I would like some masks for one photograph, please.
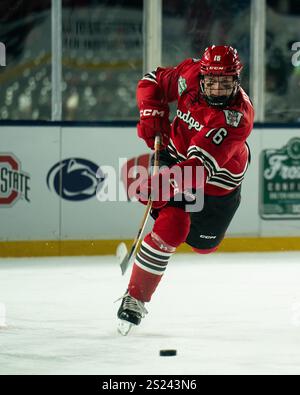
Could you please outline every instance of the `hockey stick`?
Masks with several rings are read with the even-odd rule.
[[[137,235],[135,239],[129,253],[127,247],[125,243],[121,243],[117,248],[116,255],[119,261],[122,273],[124,275],[129,266],[131,262],[135,257],[142,238],[143,233],[151,211],[152,207],[152,201],[150,195],[147,205],[145,213],[140,227]],[[157,174],[159,167],[159,155],[161,143],[161,136],[158,134],[155,139],[155,149],[154,166],[153,175]]]

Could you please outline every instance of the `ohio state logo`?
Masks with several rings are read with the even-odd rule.
[[[22,171],[21,168],[21,162],[12,154],[8,154],[0,153],[0,207],[6,206],[6,207],[14,205],[22,196],[27,202],[30,202],[29,195],[30,188],[29,185],[30,178],[29,174]]]

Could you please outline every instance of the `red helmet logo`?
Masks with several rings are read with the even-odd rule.
[[[239,76],[243,68],[243,66],[239,58],[237,50],[230,46],[214,46],[214,45],[206,49],[200,61],[200,75],[206,75],[210,74],[214,75],[235,76]]]

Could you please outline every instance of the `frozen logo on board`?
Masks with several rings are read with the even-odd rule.
[[[1,153],[0,156],[0,207],[9,207],[13,205],[21,198],[22,198],[28,202],[30,202],[29,195],[30,188],[29,186],[30,178],[29,174],[22,171],[21,168],[21,163],[15,155],[11,154]]]
[[[47,176],[47,185],[50,190],[54,189],[57,194],[62,198],[69,201],[83,201],[95,197],[97,189],[103,183],[105,176],[100,174],[101,172],[98,165],[90,161],[79,158],[69,158],[55,164],[50,170]]]
[[[261,179],[262,183],[261,190],[261,194],[260,213],[263,219],[300,219],[300,138],[296,137],[291,139],[284,147],[277,149],[267,149],[262,152],[261,165]]]

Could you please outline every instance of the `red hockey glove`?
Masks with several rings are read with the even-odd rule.
[[[170,137],[171,128],[169,120],[169,111],[168,106],[153,104],[149,104],[143,103],[143,105],[140,109],[140,121],[137,126],[138,137],[144,139],[146,143],[149,148],[154,149],[155,136],[160,133],[162,138],[161,149],[163,149],[168,145]]]
[[[141,183],[137,190],[137,194],[136,196],[137,198],[142,204],[147,205],[150,196],[151,194],[152,202],[152,208],[155,209],[159,209],[163,207],[167,204],[168,200],[168,199],[164,200],[161,193],[160,193],[162,189],[161,185],[162,183],[162,175],[160,174],[155,175],[157,176],[150,177],[146,180]]]
[[[188,191],[191,189],[196,189],[203,188],[205,175],[203,171],[200,175],[197,172],[197,165],[200,163],[195,159],[191,160],[188,160],[170,168],[164,169],[154,176],[150,177],[142,182],[137,189],[136,194],[137,199],[143,204],[147,205],[150,194],[153,202],[152,207],[155,209],[159,209],[163,207],[177,194],[184,194],[186,199],[192,201],[195,197]],[[189,171],[185,171],[189,167]]]

